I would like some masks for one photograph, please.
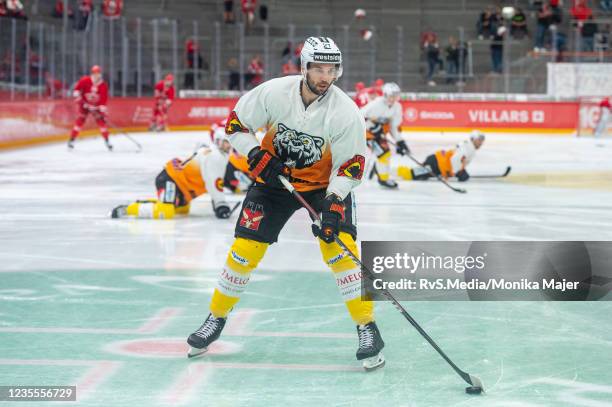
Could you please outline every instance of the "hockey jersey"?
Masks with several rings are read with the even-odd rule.
[[[295,75],[271,80],[265,82],[241,97],[227,122],[226,131],[234,148],[245,157],[254,148],[260,145],[254,134],[260,128],[267,128],[266,133],[261,141],[261,147],[281,159],[291,170],[290,181],[298,191],[307,191],[327,188],[327,192],[336,194],[342,198],[346,197],[353,188],[360,184],[364,170],[366,145],[364,120],[357,107],[350,97],[333,84],[326,94],[305,107],[301,97],[301,76]]]
[[[384,97],[378,97],[362,108],[361,111],[366,120],[366,124],[369,129],[377,125],[388,125],[388,129],[395,141],[401,140],[399,132],[399,126],[401,125],[402,117],[402,109],[400,103],[396,102],[390,107],[386,102]]]
[[[175,95],[175,91],[174,86],[166,87],[164,80],[161,80],[155,84],[155,99],[159,101],[159,100],[164,101],[168,101],[173,102]]]
[[[221,205],[226,205],[225,198],[223,191],[223,180],[229,156],[213,146],[200,148],[192,159],[183,161],[177,158],[171,160],[166,164],[165,169],[169,176],[176,184],[179,189],[183,194],[187,203],[199,196],[207,192],[211,195],[214,207]]]
[[[435,154],[441,175],[446,177],[453,176],[459,171],[468,165],[474,157],[476,150],[472,141],[469,139],[458,144],[454,149],[448,150],[438,150]]]
[[[108,98],[108,88],[106,83],[102,80],[95,84],[90,76],[84,76],[76,83],[74,90],[74,95],[81,103],[85,103],[92,106],[106,106]]]

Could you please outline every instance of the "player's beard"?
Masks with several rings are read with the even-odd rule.
[[[324,94],[328,91],[332,84],[331,82],[321,81],[317,82],[316,84],[312,81],[311,80],[309,75],[307,72],[306,76],[306,80],[308,89],[313,93],[319,96],[323,95]],[[324,85],[324,90],[319,87],[323,87]]]

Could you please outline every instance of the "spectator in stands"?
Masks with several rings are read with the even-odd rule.
[[[586,0],[575,0],[574,6],[571,8],[570,12],[578,27],[582,27],[583,23],[590,17],[592,16],[592,11],[590,7],[588,7]]]
[[[223,16],[224,20],[224,23],[229,24],[234,24],[235,20],[235,17],[233,9],[234,5],[234,1],[232,0],[224,0],[224,12]]]
[[[612,12],[612,0],[600,0],[600,7],[603,11],[608,12]]]
[[[241,0],[241,6],[243,14],[245,18],[246,27],[249,31],[253,24],[255,15],[256,4],[256,0]]]
[[[551,12],[551,24],[553,24],[558,25],[562,23],[563,17],[563,12],[562,5],[559,0],[550,0],[549,3],[550,8]]]
[[[482,11],[477,21],[477,30],[478,37],[481,41],[485,38],[489,38],[490,34],[490,20],[491,12],[490,8],[486,8],[488,9]]]
[[[445,49],[446,67],[447,78],[446,79],[446,83],[455,83],[457,79],[459,68],[460,51],[458,42],[455,37],[451,36],[448,41],[450,41]]]
[[[229,73],[228,78],[228,90],[240,90],[240,76],[238,60],[235,58],[230,58],[227,63],[228,73]]]
[[[590,52],[594,50],[594,38],[598,31],[598,25],[593,20],[592,14],[584,23],[582,29],[582,50]]]
[[[268,9],[267,5],[263,4],[261,4],[259,8],[259,12],[260,20],[263,22],[267,22],[268,18]]]
[[[428,28],[428,29],[422,32],[420,36],[420,42],[421,48],[425,48],[426,43],[433,43],[437,42],[437,34],[430,28]]]
[[[59,99],[63,97],[66,86],[58,79],[53,77],[50,72],[46,71],[45,74],[45,97],[53,99]]]
[[[24,10],[24,7],[20,0],[5,0],[6,12],[6,16],[12,18],[28,20]]]
[[[428,86],[437,86],[433,78],[437,67],[440,63],[440,51],[438,43],[435,36],[430,36],[423,45],[426,59],[427,63],[427,74],[426,78]]]
[[[260,55],[255,55],[248,65],[247,69],[247,73],[245,77],[247,84],[247,88],[251,89],[263,82],[264,67]]]
[[[92,0],[79,0],[78,10],[77,17],[74,24],[76,30],[85,30],[90,16],[93,10],[93,5]]]
[[[535,40],[534,51],[537,52],[541,52],[545,50],[544,46],[545,38],[547,32],[550,26],[551,22],[552,12],[548,4],[544,3],[541,7],[537,14],[537,23]]]
[[[497,30],[496,35],[492,39],[490,47],[492,63],[492,71],[496,73],[502,73],[503,63],[503,48],[504,38],[506,34],[506,27],[500,26]]]
[[[491,36],[495,36],[499,27],[504,25],[504,21],[501,10],[501,7],[497,6],[499,7],[495,7],[495,11],[491,14],[490,19],[490,24]]]
[[[7,17],[8,15],[8,10],[6,9],[6,5],[4,0],[0,0],[0,17]]]
[[[520,7],[516,7],[514,15],[511,20],[511,29],[510,33],[513,38],[519,40],[523,39],[524,37],[528,35],[527,20],[526,16]]]
[[[102,6],[103,15],[107,18],[112,19],[116,19],[120,17],[122,13],[123,5],[123,0],[104,0]]]
[[[196,41],[192,39],[188,39],[185,44],[186,59],[187,71],[184,78],[184,89],[195,89],[195,84],[196,76],[194,75],[194,71],[198,71],[197,75],[199,78],[199,71],[203,69],[207,69],[209,67],[205,63],[200,53],[198,45]]]
[[[64,10],[64,0],[56,0],[55,6],[53,12],[52,11],[52,16],[56,18],[63,18]],[[68,15],[69,19],[74,17],[72,8],[69,3],[68,8]]]

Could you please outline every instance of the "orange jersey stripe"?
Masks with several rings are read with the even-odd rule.
[[[176,159],[170,161],[166,164],[165,169],[168,174],[172,179],[183,194],[187,202],[207,192],[201,171],[197,160],[190,160],[187,164],[183,166],[180,160]]]

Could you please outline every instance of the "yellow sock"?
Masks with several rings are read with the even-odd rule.
[[[145,201],[139,201],[129,204],[126,209],[127,215],[142,218],[165,219],[172,219],[175,215],[175,208],[173,204],[160,202],[155,200],[147,200]]]
[[[320,240],[320,247],[323,258],[334,274],[336,282],[351,317],[356,324],[366,324],[374,320],[372,301],[362,300],[361,295],[361,284],[362,274],[360,269],[348,255],[347,256],[336,242],[328,244]],[[359,256],[357,245],[351,235],[345,232],[341,232],[338,237],[355,255]]]
[[[412,180],[413,178],[412,168],[405,166],[398,166],[398,176],[404,179],[405,180]]]
[[[220,276],[210,304],[210,310],[214,317],[218,318],[220,317],[225,318],[239,300],[249,281],[251,272],[255,269],[265,254],[269,244],[238,237],[234,242],[228,254],[225,266]]]
[[[389,173],[391,153],[392,152],[388,151],[378,157],[377,162],[377,167],[376,165],[379,180],[383,181],[387,181],[389,178]]]

